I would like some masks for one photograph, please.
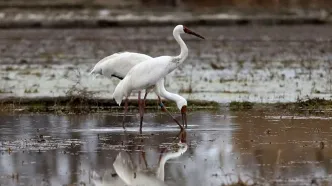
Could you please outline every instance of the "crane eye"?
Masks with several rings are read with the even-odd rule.
[[[190,31],[187,27],[183,26],[183,29],[185,33],[189,33]]]

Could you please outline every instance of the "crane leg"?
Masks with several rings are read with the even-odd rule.
[[[141,93],[139,90],[138,101],[139,106],[140,118],[140,132],[142,132],[143,118],[145,110],[145,101],[147,96],[149,92],[149,90],[147,89],[145,94],[143,100],[141,100]]]
[[[143,101],[144,105],[144,110],[146,106],[146,101],[145,103],[146,99],[146,98],[150,90],[146,89],[146,93],[145,93]]]
[[[144,162],[145,168],[148,168],[147,160],[146,159],[146,154],[144,150],[145,149],[142,149],[141,154],[142,157]]]
[[[139,91],[138,94],[138,102],[140,117],[140,133],[142,133],[142,129],[143,119],[143,112],[142,105],[143,107],[141,97],[141,91]]]
[[[139,155],[142,156],[140,157],[138,158],[139,164],[140,166],[141,162],[141,158],[142,157],[144,164],[146,169],[147,167],[148,169],[148,165],[146,159],[146,155],[144,149],[144,140],[143,137],[140,141],[138,148],[139,152],[140,151]]]
[[[185,130],[184,129],[182,126],[171,114],[165,107],[161,100],[161,99],[158,95],[159,104],[163,111],[164,111],[177,123],[181,130]]]
[[[123,119],[123,121],[122,124],[124,130],[125,128],[124,124],[126,115],[128,111],[128,97],[126,97],[125,102],[124,114]]]

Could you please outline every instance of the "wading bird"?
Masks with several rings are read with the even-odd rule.
[[[115,170],[117,174],[127,185],[136,186],[142,185],[147,186],[167,186],[164,182],[165,173],[164,171],[166,162],[170,159],[174,159],[182,155],[186,152],[188,148],[187,144],[180,141],[177,145],[177,150],[174,151],[176,152],[171,151],[164,154],[161,158],[159,162],[159,164],[156,170],[140,171],[138,171],[134,169],[130,158],[127,152],[124,151],[120,152],[116,158],[115,162],[113,164]]]
[[[177,158],[184,154],[187,150],[188,146],[186,142],[186,131],[181,131],[174,141],[177,141],[170,146],[171,150],[168,151],[169,147],[164,148],[160,156],[158,164],[156,168],[149,168],[146,160],[144,150],[140,150],[146,168],[140,167],[140,163],[135,165],[134,164],[133,158],[128,151],[123,151],[118,154],[113,164],[113,167],[116,172],[112,174],[111,171],[106,171],[101,178],[97,173],[93,171],[92,182],[97,186],[107,186],[105,185],[123,186],[127,185],[134,186],[142,186],[140,185],[149,186],[167,186],[164,182],[165,176],[165,165],[168,160]],[[142,144],[140,147],[144,146]]]
[[[103,75],[109,78],[115,77],[122,80],[126,75],[132,67],[146,60],[152,59],[153,58],[145,54],[130,52],[124,52],[120,53],[116,53],[104,58],[98,62],[91,71],[90,74],[98,74]],[[164,77],[156,85],[153,91],[157,94],[160,105],[165,112],[167,113],[178,123],[176,119],[170,114],[164,106],[161,101],[160,96],[169,100],[175,101],[179,110],[181,111],[182,117],[182,122],[183,126],[187,125],[186,111],[187,109],[187,103],[186,99],[179,95],[174,93],[169,92],[165,89],[164,84]],[[144,110],[145,102],[146,97],[149,91],[147,88],[143,101],[143,108],[140,108],[141,117],[140,119],[140,123],[144,122],[143,121],[143,116],[144,112],[141,111],[141,109]],[[123,125],[126,115],[126,109],[123,118]],[[138,99],[140,104],[141,100],[140,99],[140,91],[139,93]]]
[[[95,172],[93,172],[92,182],[97,186],[107,186],[105,185],[123,186],[127,185],[134,186],[168,186],[164,183],[165,173],[165,165],[168,160],[177,158],[184,154],[188,148],[188,144],[179,142],[177,145],[177,150],[168,152],[162,155],[161,159],[159,160],[158,167],[155,169],[141,170],[134,166],[130,156],[129,156],[128,152],[123,151],[118,154],[113,164],[114,169],[116,173],[111,174],[110,171],[106,171],[102,178]]]
[[[180,36],[180,34],[187,33],[198,37],[203,39],[205,38],[196,33],[190,30],[186,27],[181,25],[177,25],[173,31],[173,36],[180,46],[181,50],[180,54],[177,56],[163,56],[150,59],[142,62],[132,67],[125,77],[116,87],[114,92],[113,97],[120,106],[124,96],[125,98],[125,112],[127,111],[128,103],[128,98],[132,91],[139,91],[139,97],[140,95],[140,91],[146,89],[152,89],[158,82],[184,62],[188,55],[188,49],[186,45]],[[142,123],[140,123],[140,131],[142,131]],[[143,108],[142,107],[142,103],[140,101],[139,107]],[[178,122],[179,127],[183,130],[183,128]],[[142,112],[140,112],[141,118],[142,116]]]

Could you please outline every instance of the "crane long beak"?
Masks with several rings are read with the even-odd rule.
[[[160,106],[163,110],[164,111],[177,123],[181,130],[185,129],[181,126],[181,125],[171,114],[165,107],[161,101],[159,104]]]
[[[184,31],[185,33],[193,35],[202,39],[206,39],[204,37],[192,31],[187,28],[185,28]]]

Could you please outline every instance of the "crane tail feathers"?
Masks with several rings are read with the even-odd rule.
[[[120,106],[122,101],[122,98],[114,98],[117,104]]]
[[[117,104],[120,106],[123,98],[124,94],[123,80],[121,80],[118,85],[117,85],[113,94],[113,97]]]
[[[91,75],[95,73],[95,68],[94,68],[90,71],[89,75]]]

